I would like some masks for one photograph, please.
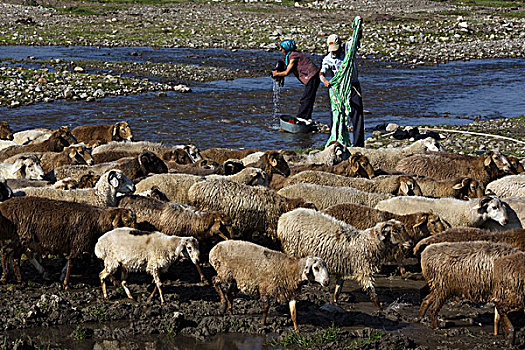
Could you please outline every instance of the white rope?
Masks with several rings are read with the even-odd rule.
[[[498,135],[490,134],[475,132],[457,130],[453,130],[437,128],[432,128],[420,127],[421,130],[434,131],[438,132],[442,132],[459,133],[476,135],[481,136],[488,136],[490,137],[503,139],[511,141],[518,143],[525,144],[525,142],[515,139],[503,136]]]

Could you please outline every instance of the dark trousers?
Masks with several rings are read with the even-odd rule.
[[[358,83],[353,83],[351,91],[351,98],[350,102],[351,110],[350,118],[352,123],[353,129],[353,147],[364,147],[364,119],[363,104],[362,100],[360,84]]]
[[[300,103],[299,110],[296,117],[306,119],[312,119],[313,106],[314,106],[317,90],[319,86],[320,82],[320,78],[318,73],[311,78],[305,86],[303,95],[301,98]]]
[[[351,96],[350,104],[351,108],[351,112],[349,118],[352,124],[353,128],[353,147],[364,147],[364,120],[363,105],[362,101],[360,83],[352,83]],[[333,120],[333,116],[332,111],[330,105],[331,123]],[[330,100],[329,89],[328,94],[329,103],[331,104],[331,98]]]

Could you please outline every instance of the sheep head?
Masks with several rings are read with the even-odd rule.
[[[302,271],[301,280],[305,281],[316,282],[320,283],[323,287],[327,287],[329,284],[329,274],[324,260],[318,257],[309,257],[302,259],[304,262],[304,266]]]
[[[411,228],[407,228],[407,231],[412,231],[412,238],[422,238],[426,237],[430,235],[434,235],[446,230],[446,229],[450,228],[450,225],[442,220],[441,218],[433,213],[422,212],[420,213],[416,213],[417,217],[416,222]]]
[[[513,168],[505,156],[498,152],[489,151],[484,153],[481,157],[483,158],[483,163],[488,173],[491,174],[493,179],[500,176],[507,174],[514,174]]]
[[[137,226],[136,217],[134,213],[130,209],[120,208],[112,208],[108,209],[109,214],[110,219],[111,217],[112,228],[125,227],[136,228]]]
[[[74,189],[78,188],[78,182],[74,179],[70,177],[69,177],[59,180],[51,186],[52,188],[65,190]]]
[[[181,254],[186,257],[190,259],[196,266],[199,261],[199,254],[200,256],[199,245],[197,239],[193,237],[179,237],[173,236],[172,239],[179,239],[180,241],[177,247],[175,252],[175,256],[180,256]]]
[[[263,169],[269,174],[277,173],[287,178],[290,174],[290,169],[288,164],[281,152],[273,151],[266,151],[263,156],[266,164],[269,166],[269,169]]]
[[[361,177],[370,179],[374,177],[374,170],[372,166],[369,161],[368,157],[360,153],[354,153],[349,159],[351,167],[351,174],[345,176],[357,177]]]
[[[456,184],[452,188],[456,190],[457,193],[455,197],[459,199],[463,199],[466,200],[475,198],[479,198],[483,196],[485,190],[483,184],[471,178],[460,178]]]
[[[178,164],[186,165],[187,164],[192,164],[193,162],[189,155],[184,149],[178,148],[174,149],[164,152],[162,156],[162,159],[167,162],[172,161]]]
[[[0,139],[5,140],[11,140],[11,142],[14,138],[13,134],[13,130],[10,127],[7,121],[0,121]]]
[[[68,147],[64,150],[67,154],[70,160],[70,164],[77,165],[82,165],[84,164],[91,165],[95,164],[93,158],[84,145],[73,145]]]
[[[118,122],[114,124],[111,128],[112,138],[113,141],[131,141],[132,139],[132,134],[131,129],[127,121],[122,121],[124,122]]]
[[[508,221],[508,214],[503,202],[498,198],[494,196],[486,196],[477,200],[477,203],[472,209],[476,211],[481,215],[481,223],[491,219],[497,222],[504,227]]]
[[[267,186],[269,185],[269,181],[267,173],[262,170],[263,169],[249,167],[242,170],[248,175],[249,179],[246,183],[247,185],[252,186],[256,186],[258,185],[263,186]]]
[[[40,159],[35,156],[20,156],[15,162],[13,166],[13,174],[20,173],[21,178],[28,179],[42,180],[44,176],[44,172],[41,166]]]
[[[404,224],[396,220],[392,219],[387,221],[376,224],[372,230],[376,235],[378,239],[388,243],[395,246],[398,245],[402,245],[404,249],[408,249],[411,247],[412,243],[411,239],[406,230]]]
[[[62,152],[64,148],[77,143],[77,139],[75,137],[71,132],[67,126],[62,126],[52,133],[48,140],[49,144],[48,151],[58,152]]]
[[[350,156],[350,152],[349,152],[347,147],[339,142],[337,141],[332,141],[328,146],[327,148],[331,154],[331,156],[327,165],[332,166],[337,164],[349,158]]]
[[[521,174],[525,173],[525,168],[518,158],[514,156],[506,156],[507,159],[511,165],[515,174]]]
[[[216,216],[214,221],[212,225],[208,231],[209,233],[209,238],[215,235],[219,236],[225,240],[229,240],[232,236],[232,222],[229,216],[218,212],[216,212]]]
[[[13,197],[13,193],[11,189],[8,185],[6,180],[4,179],[0,179],[0,202],[2,202],[8,199]]]
[[[235,174],[241,171],[245,168],[244,164],[238,160],[233,159],[225,161],[222,165],[223,171],[223,172],[226,176]]]
[[[399,176],[398,179],[399,186],[396,193],[394,193],[395,195],[402,196],[421,196],[423,195],[420,187],[416,181],[410,176]]]
[[[145,151],[138,155],[137,159],[142,171],[142,174],[145,176],[151,173],[157,174],[164,173],[168,173],[168,168],[164,161],[155,154],[149,151]]]
[[[423,144],[424,152],[444,152],[445,150],[434,138],[428,137],[420,141]]]
[[[96,185],[100,178],[100,176],[95,174],[91,171],[86,174],[82,175],[78,181],[78,188],[92,188]]]
[[[95,187],[99,187],[98,186],[100,182],[106,180],[113,189],[118,193],[130,194],[135,191],[135,186],[131,180],[121,171],[116,169],[112,169],[106,173],[101,176]]]
[[[203,159],[202,155],[201,155],[199,150],[196,146],[189,144],[191,145],[185,145],[183,146],[183,150],[187,153],[192,162],[194,163],[198,161]]]

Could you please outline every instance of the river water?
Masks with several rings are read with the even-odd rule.
[[[323,145],[328,134],[290,134],[279,131],[279,121],[274,112],[272,78],[265,76],[191,84],[192,93],[185,94],[169,92],[163,98],[154,93],[104,98],[94,102],[61,100],[50,103],[41,103],[10,109],[0,107],[0,119],[7,120],[15,131],[36,127],[55,128],[62,125],[73,127],[83,124],[113,123],[118,120],[129,120],[136,140],[160,141],[170,144],[193,143],[200,148],[217,147],[277,149],[291,149]],[[475,60],[430,66],[400,67],[361,58],[359,62],[359,74],[362,87],[367,137],[377,124],[393,122],[403,125],[465,124],[480,116],[484,118],[514,117],[525,113],[525,59],[505,59]],[[274,62],[283,57],[276,52],[247,51],[174,49],[69,47],[43,47],[12,46],[0,48],[0,57],[22,59],[31,56],[37,59],[46,59],[124,61],[141,61],[195,64],[203,66],[215,65],[227,68],[248,68],[263,64],[270,70]],[[303,87],[294,76],[289,76],[281,90],[279,114],[295,114]],[[330,124],[329,105],[326,88],[320,86],[312,118],[324,124]],[[313,56],[314,61],[319,62],[323,57]],[[134,51],[140,56],[130,56]]]

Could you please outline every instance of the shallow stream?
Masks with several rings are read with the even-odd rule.
[[[272,80],[267,76],[191,84],[192,92],[188,94],[169,92],[162,98],[153,93],[128,96],[110,97],[91,102],[62,100],[19,107],[14,109],[0,108],[0,118],[8,121],[14,130],[38,127],[55,128],[62,125],[77,126],[83,124],[109,123],[124,119],[130,122],[136,139],[167,142],[171,144],[192,143],[203,149],[216,146],[238,148],[247,147],[289,149],[322,145],[327,140],[328,134],[291,134],[279,132],[279,120],[274,115]],[[525,113],[525,59],[504,59],[476,60],[431,66],[401,67],[361,58],[359,71],[365,111],[365,124],[369,135],[377,124],[393,122],[403,125],[431,124],[465,124],[477,117],[487,118],[514,117]],[[281,56],[275,52],[212,50],[129,48],[61,47],[36,47],[14,46],[1,48],[0,57],[19,59],[31,57],[37,60],[44,59],[169,62],[201,65],[204,69],[210,65],[232,68],[261,70],[261,64],[268,66],[268,72]],[[289,76],[280,95],[281,114],[295,114],[303,87],[294,76]],[[324,124],[330,124],[329,108],[326,88],[320,86],[312,118]],[[314,56],[314,61],[319,62],[322,57]]]

